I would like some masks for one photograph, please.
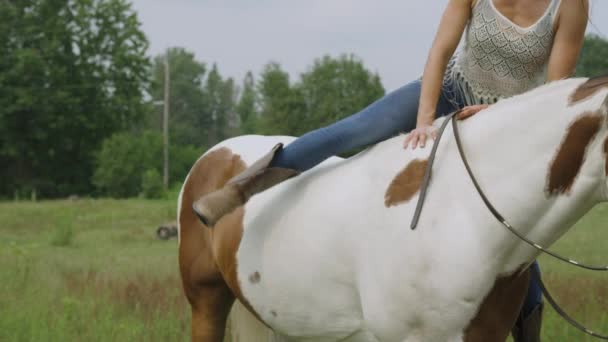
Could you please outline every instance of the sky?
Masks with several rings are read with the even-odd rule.
[[[268,62],[273,61],[280,63],[283,69],[289,72],[293,80],[308,69],[315,59],[327,54],[337,56],[344,53],[353,54],[361,58],[367,68],[379,74],[386,89],[392,90],[420,76],[442,12],[448,0],[131,0],[150,42],[150,55],[156,55],[171,47],[182,47],[195,53],[197,59],[208,64],[216,62],[222,75],[233,77],[240,83],[246,72],[250,70],[257,75]],[[592,4],[592,24],[588,30],[608,38],[608,0],[590,0]]]

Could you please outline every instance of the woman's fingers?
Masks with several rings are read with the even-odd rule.
[[[407,134],[403,144],[403,148],[407,148],[412,140],[414,136],[415,132],[409,132],[411,133]]]
[[[461,110],[459,114],[457,115],[457,119],[459,120],[463,120],[471,116],[471,111],[470,107],[465,107],[465,108]]]
[[[408,134],[405,139],[403,143],[403,148],[406,149],[410,146],[412,150],[418,147],[424,148],[428,139],[430,138],[434,140],[437,139],[438,133],[437,129],[430,125],[426,126],[421,126],[415,129]],[[464,107],[457,115],[457,119],[462,120],[466,119],[474,115],[480,111],[487,108],[489,105],[475,105]]]
[[[423,132],[419,134],[419,139],[418,139],[420,147],[423,148],[425,147],[425,142],[426,144],[427,137],[426,133]]]
[[[434,129],[434,130],[431,131],[431,136],[433,140],[437,139],[438,133],[438,131]]]
[[[407,149],[410,145],[412,149],[419,147],[424,148],[426,144],[428,138],[436,139],[437,135],[437,130],[431,126],[421,127],[417,128],[409,133],[404,140],[403,147]]]
[[[409,146],[413,147],[412,148],[413,150],[417,146],[418,140],[419,139],[418,132],[413,132],[411,142],[410,140]]]
[[[468,118],[485,109],[489,107],[489,105],[485,104],[481,105],[476,105],[464,107],[461,111],[457,116],[458,121],[459,120],[463,120]]]

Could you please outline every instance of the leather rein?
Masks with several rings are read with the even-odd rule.
[[[451,121],[455,140],[461,159],[470,178],[479,195],[488,209],[497,220],[515,236],[540,252],[547,254],[559,260],[584,269],[596,271],[608,271],[608,266],[597,266],[584,264],[562,256],[528,239],[516,230],[500,213],[492,204],[480,186],[469,164],[465,154],[460,136],[456,116],[462,111],[458,110],[448,115],[440,127],[438,133],[437,137],[434,141],[423,180],[415,212],[410,227],[412,230],[416,229],[420,217],[431,178],[432,168],[441,138],[449,122]],[[563,310],[548,291],[542,280],[537,272],[533,271],[532,276],[538,283],[547,300],[558,314],[571,325],[589,335],[604,340],[608,340],[608,335],[603,335],[596,333],[585,327],[574,319]]]

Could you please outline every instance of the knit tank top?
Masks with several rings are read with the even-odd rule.
[[[478,0],[472,11],[472,16],[466,28],[463,45],[459,51],[450,61],[445,78],[446,82],[453,82],[456,89],[462,96],[466,105],[494,103],[500,99],[523,93],[544,83],[546,76],[546,70],[554,36],[554,21],[561,0],[552,0],[543,15],[531,26],[523,28],[515,24],[498,11],[491,0]]]

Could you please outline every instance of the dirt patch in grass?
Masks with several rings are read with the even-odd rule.
[[[156,277],[152,274],[138,273],[124,277],[115,277],[92,270],[81,272],[74,271],[66,272],[62,275],[66,289],[71,296],[83,298],[90,296],[96,296],[108,300],[110,304],[119,306],[125,310],[136,314],[146,321],[151,321],[168,312],[188,312],[187,303],[181,289],[181,283],[177,275],[172,276]]]
[[[556,300],[567,312],[578,313],[583,313],[589,310],[590,307],[598,308],[604,308],[608,307],[608,282],[604,279],[588,277],[576,277],[566,276],[554,273],[548,273],[543,275],[544,281],[548,289]]]

